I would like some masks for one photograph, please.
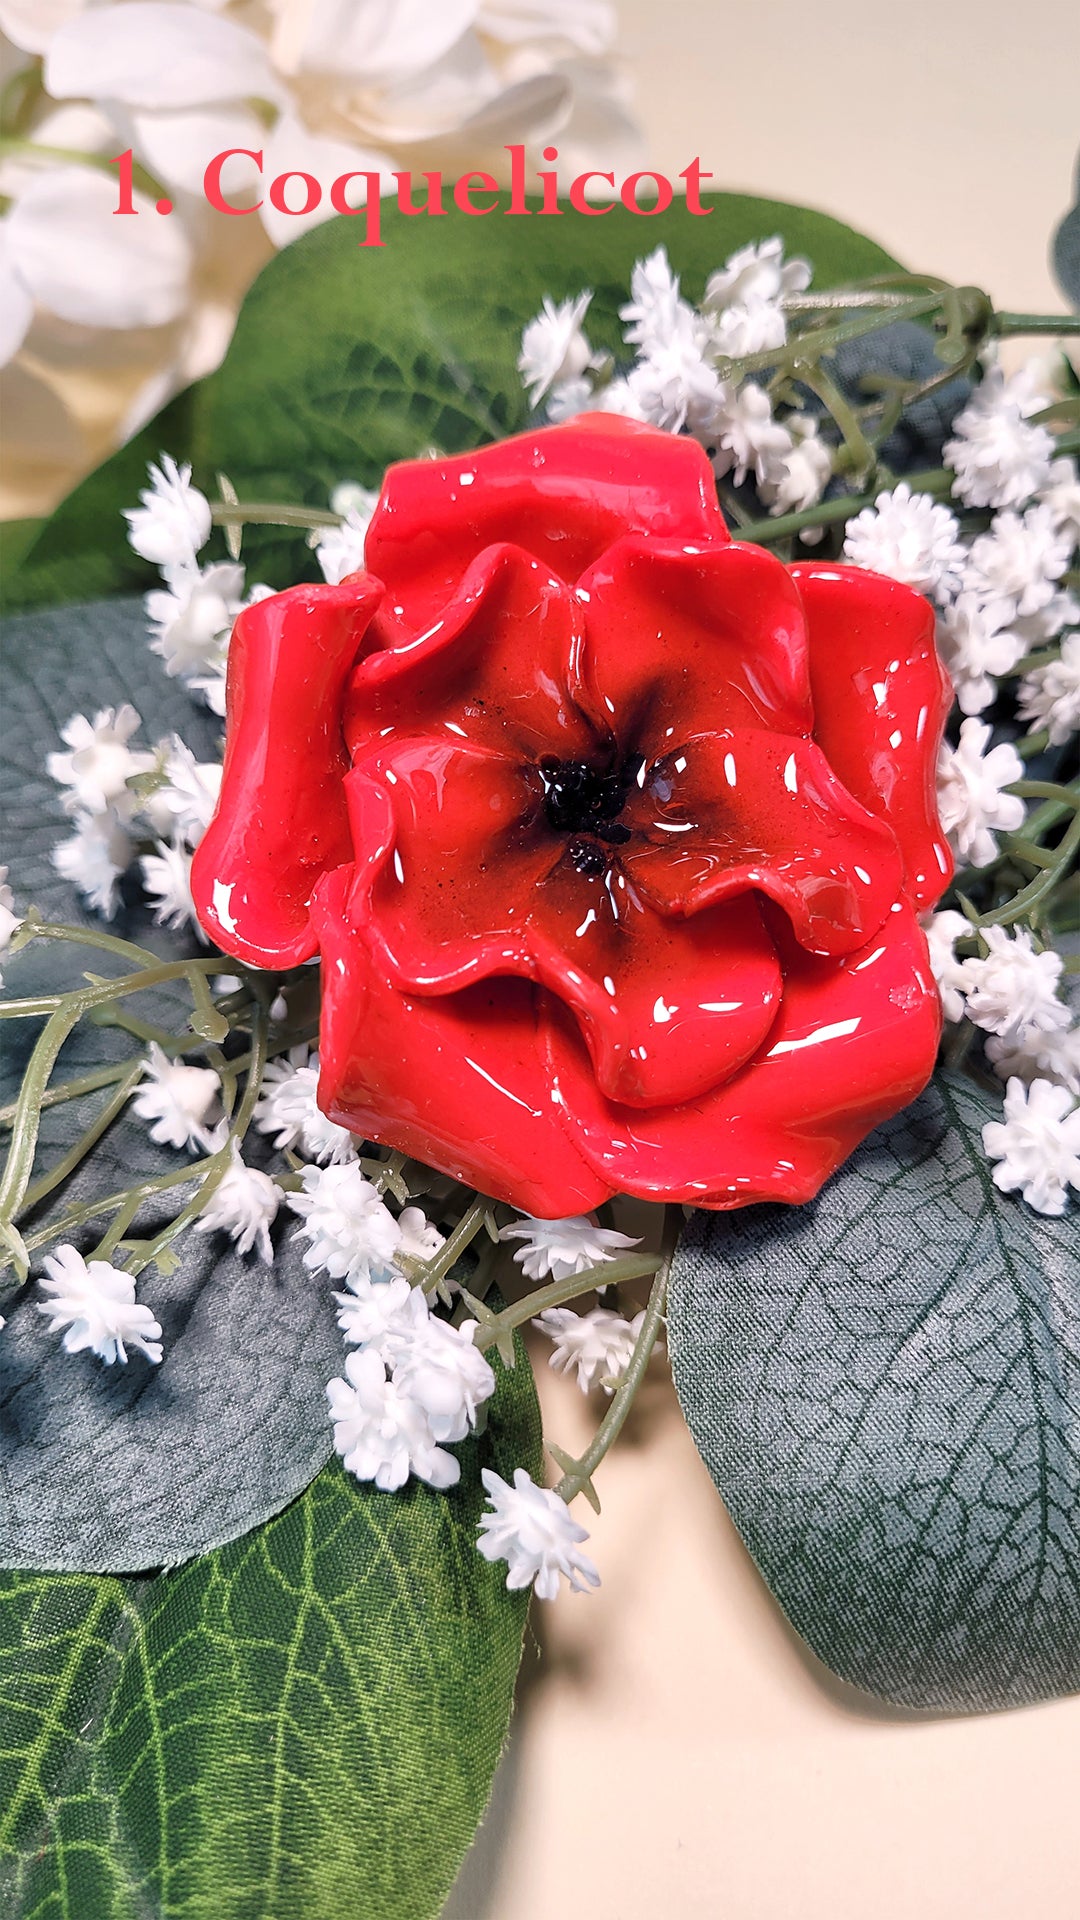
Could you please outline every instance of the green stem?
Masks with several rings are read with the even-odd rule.
[[[307,530],[339,526],[343,524],[341,516],[330,511],[300,506],[291,506],[279,503],[247,503],[246,502],[215,504],[212,509],[213,524],[223,527],[240,526],[247,524],[275,525]]]
[[[654,1274],[663,1262],[659,1254],[625,1257],[595,1266],[533,1291],[511,1306],[484,1321],[475,1341],[478,1350],[485,1351],[499,1340],[550,1307],[558,1306],[591,1291]]]
[[[800,379],[804,368],[812,365],[840,345],[878,329],[883,323],[879,312],[875,311],[795,336],[785,347],[769,349],[718,364],[724,377],[741,380],[751,373],[768,369],[785,370]],[[942,304],[942,294],[936,292],[902,300],[890,308],[889,322],[920,319],[938,311]]]
[[[18,1018],[42,1015],[53,1016],[72,1003],[76,1020],[96,1007],[175,979],[181,979],[195,971],[207,973],[220,970],[220,955],[212,959],[165,963],[144,969],[141,973],[102,983],[69,994],[44,996],[11,1001],[0,1007],[0,1018]]]
[[[50,1088],[44,1093],[41,1104],[43,1110],[98,1090],[123,1078],[129,1069],[127,1060],[99,1068]],[[18,1105],[17,1099],[0,1108],[0,1126],[10,1125],[17,1111]]]
[[[666,1300],[669,1261],[664,1261],[655,1274],[643,1322],[629,1362],[591,1444],[563,1476],[554,1489],[557,1495],[569,1504],[579,1493],[588,1489],[595,1471],[621,1431],[646,1370],[662,1324]]]
[[[24,921],[11,944],[14,951],[36,939],[48,939],[87,946],[114,954],[138,968],[158,966],[161,956],[144,947],[97,929],[62,923],[52,923],[39,921],[31,912]]]
[[[406,1262],[412,1270],[409,1275],[413,1285],[420,1285],[425,1293],[430,1292],[449,1272],[456,1261],[482,1229],[489,1202],[479,1197],[468,1209],[436,1255],[426,1262]]]
[[[1067,875],[1073,860],[1080,848],[1080,804],[1078,806],[1071,824],[1055,851],[1056,857],[1053,866],[1039,875],[1002,907],[980,916],[979,924],[1009,926],[1027,917]]]
[[[1080,333],[1080,317],[1065,314],[1057,315],[1035,314],[999,310],[993,317],[992,332],[999,337],[1049,335],[1057,337],[1071,336]]]
[[[143,1064],[141,1060],[133,1066],[128,1066],[114,1094],[65,1155],[37,1181],[27,1188],[16,1217],[30,1212],[51,1192],[68,1178],[120,1114],[143,1073]]]
[[[97,171],[112,172],[113,160],[100,154],[38,142],[26,137],[8,137],[0,139],[0,158],[22,155],[69,164],[81,164]],[[132,182],[140,191],[155,201],[166,196],[163,184],[137,162],[132,163]]]
[[[774,541],[784,539],[805,529],[844,521],[866,507],[873,505],[880,489],[876,487],[861,495],[845,495],[801,511],[759,521],[731,530],[733,539],[767,545]],[[941,468],[904,476],[912,492],[923,492],[938,496],[951,492],[953,475],[949,469]]]

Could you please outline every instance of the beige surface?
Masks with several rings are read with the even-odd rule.
[[[614,1453],[597,1476],[605,1511],[591,1526],[603,1590],[540,1610],[547,1652],[532,1668],[491,1814],[447,1913],[447,1920],[1045,1920],[1080,1913],[1080,1698],[1012,1714],[972,1719],[919,1719],[886,1713],[831,1681],[785,1626],[744,1554],[671,1401],[645,1441]],[[891,0],[749,0],[620,0],[626,48],[636,68],[655,164],[674,173],[698,151],[722,186],[805,200],[865,228],[906,261],[984,285],[1013,308],[1060,306],[1046,267],[1046,237],[1067,205],[1080,124],[1080,9],[1073,0]],[[573,1446],[584,1414],[579,1395],[545,1385],[548,1432]]]

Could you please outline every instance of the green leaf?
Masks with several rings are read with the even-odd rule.
[[[387,463],[435,448],[445,453],[463,451],[526,426],[527,406],[516,367],[521,330],[548,291],[558,297],[591,286],[596,294],[588,325],[594,344],[623,352],[618,317],[634,260],[663,242],[691,297],[700,296],[708,273],[736,247],[779,232],[790,250],[810,257],[818,286],[862,277],[896,265],[880,247],[823,214],[762,199],[718,194],[705,217],[693,217],[679,201],[666,213],[642,219],[619,207],[601,217],[555,216],[409,218],[387,207],[380,252],[360,251],[352,220],[335,220],[302,238],[271,260],[248,294],[227,359],[216,374],[173,401],[157,419],[78,487],[53,516],[8,580],[11,607],[96,597],[156,583],[156,573],[127,549],[120,509],[135,504],[147,462],[164,450],[194,463],[197,482],[213,494],[217,472],[226,471],[243,498],[304,503],[325,509],[331,488],[345,477],[378,486]],[[279,587],[317,572],[302,535],[252,527],[243,546],[255,576]]]
[[[507,1727],[527,1604],[475,1550],[482,1465],[540,1473],[539,1417],[529,1370],[521,1351],[513,1373],[501,1370],[487,1435],[461,1447],[462,1485],[445,1495],[414,1483],[397,1495],[360,1487],[333,1462],[290,1509],[247,1538],[172,1573],[144,1581],[15,1573],[0,1586],[0,1907],[11,1920],[339,1920],[435,1920],[483,1810]]]
[[[314,1479],[332,1450],[324,1384],[341,1363],[331,1283],[306,1271],[283,1212],[273,1270],[237,1254],[225,1235],[188,1234],[179,1244],[180,1264],[169,1276],[148,1268],[138,1290],[164,1328],[164,1360],[156,1369],[134,1352],[127,1366],[103,1367],[92,1353],[66,1354],[37,1309],[42,1296],[33,1282],[12,1300],[13,1275],[0,1275],[0,1308],[7,1320],[0,1346],[0,1566],[123,1572],[174,1564],[240,1535],[281,1509]],[[20,907],[33,901],[52,919],[101,927],[51,865],[50,851],[71,829],[44,763],[70,714],[131,700],[144,717],[143,741],[178,730],[201,759],[215,758],[219,724],[168,677],[149,649],[141,606],[136,600],[13,618],[5,628],[5,697],[0,718],[0,809],[7,824],[4,852]],[[188,1156],[151,1142],[143,1121],[121,1115],[76,1172],[24,1223],[30,1231],[63,1210],[179,1168]],[[111,960],[71,945],[39,941],[4,962],[7,989],[14,995],[69,991],[85,967],[114,968]],[[82,1022],[65,1045],[55,1078],[62,1081],[110,1063],[139,1060],[144,1047],[129,1035]],[[58,1163],[114,1092],[108,1088],[45,1110],[36,1173]],[[172,960],[198,950],[193,941],[153,926],[148,909],[132,904],[112,927]],[[3,1099],[13,1098],[41,1023],[26,1019],[4,1028]],[[140,996],[132,1011],[183,1033],[192,1003],[181,991]],[[194,1194],[190,1184],[142,1207],[131,1231],[148,1239]],[[106,1227],[103,1219],[64,1237],[88,1252]]]
[[[677,1390],[696,1443],[751,1553],[785,1613],[821,1659],[846,1680],[891,1701],[919,1708],[987,1711],[1080,1688],[1080,1256],[1076,1218],[1045,1219],[995,1189],[980,1138],[981,1124],[1001,1109],[967,1081],[947,1076],[871,1137],[810,1206],[695,1215],[676,1254],[669,1304],[670,1351]]]

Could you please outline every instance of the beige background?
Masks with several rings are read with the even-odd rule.
[[[1037,1920],[1080,1913],[1080,1698],[1003,1716],[947,1720],[891,1715],[832,1681],[785,1627],[733,1533],[671,1400],[658,1387],[644,1431],[609,1458],[597,1477],[605,1511],[590,1527],[604,1585],[599,1594],[538,1609],[545,1653],[526,1657],[526,1687],[491,1811],[445,1920]],[[655,164],[674,175],[697,151],[722,186],[806,201],[865,228],[907,262],[978,283],[1012,308],[1060,307],[1046,264],[1047,237],[1068,204],[1080,129],[1080,9],[1075,0],[863,0],[621,1],[620,14]],[[592,1415],[548,1375],[546,1430],[573,1447]]]

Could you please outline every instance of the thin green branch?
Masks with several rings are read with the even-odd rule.
[[[60,1160],[27,1189],[15,1217],[20,1218],[34,1209],[46,1196],[67,1179],[122,1112],[143,1073],[143,1064],[141,1060],[126,1069],[115,1092],[99,1113]]]
[[[595,1509],[600,1509],[592,1484],[592,1476],[621,1431],[646,1370],[662,1324],[666,1304],[669,1260],[665,1260],[655,1273],[645,1314],[631,1357],[593,1440],[579,1459],[571,1463],[554,1490],[568,1505],[581,1491],[592,1498]]]

